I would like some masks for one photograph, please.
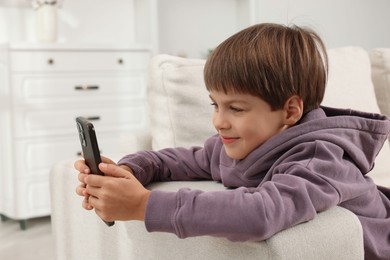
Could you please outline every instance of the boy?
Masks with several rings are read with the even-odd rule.
[[[88,175],[89,169],[82,160],[75,163],[81,183],[76,192],[85,197],[83,208],[94,209],[103,220],[144,220],[148,231],[161,231],[174,233],[181,238],[202,235],[222,236],[234,241],[263,240],[282,230],[314,218],[317,213],[338,205],[347,208],[356,214],[362,223],[364,234],[365,258],[370,259],[385,259],[390,257],[390,190],[376,186],[366,174],[373,168],[375,158],[384,143],[390,130],[390,121],[384,116],[348,110],[320,107],[325,89],[327,74],[327,59],[325,47],[317,34],[307,29],[271,24],[259,24],[248,28],[232,36],[219,45],[208,58],[204,70],[204,78],[214,110],[213,123],[218,133],[207,140],[203,147],[165,149],[157,152],[145,151],[125,156],[116,164],[105,157],[99,167],[107,176]],[[195,180],[210,179],[221,182],[227,187],[236,188],[224,191],[204,192],[198,190],[182,189],[177,192],[149,191],[143,187],[153,181]]]

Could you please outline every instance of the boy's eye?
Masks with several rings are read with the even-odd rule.
[[[233,106],[230,106],[230,109],[234,112],[239,112],[243,111],[243,109]]]
[[[210,105],[214,107],[215,111],[216,110],[218,109],[218,105],[214,102],[213,101]]]

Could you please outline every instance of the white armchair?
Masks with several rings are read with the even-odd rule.
[[[81,206],[81,198],[74,193],[77,185],[77,173],[73,168],[73,162],[65,161],[54,164],[51,174],[52,224],[56,242],[57,259],[79,260],[90,259],[264,259],[364,259],[362,229],[358,218],[351,212],[339,206],[317,215],[314,220],[296,226],[278,233],[266,241],[256,242],[231,242],[224,238],[202,237],[179,239],[175,235],[164,233],[148,233],[145,228],[143,222],[118,222],[112,227],[107,227],[93,212],[85,211]],[[126,137],[123,147],[123,154],[138,150],[159,149],[166,147],[199,145],[215,131],[212,126],[208,95],[204,85],[202,76],[204,61],[180,58],[166,55],[158,55],[151,62],[149,89],[151,132]],[[341,107],[347,107],[374,112],[379,112],[371,79],[371,67],[368,53],[361,48],[350,47],[329,50],[330,64],[329,83],[324,104]],[[220,183],[203,181],[201,182],[181,182],[155,183],[150,185],[149,189],[178,190],[181,186],[205,190],[219,190],[224,188]],[[380,184],[390,186],[390,179],[385,174],[390,168],[386,160],[390,154],[389,146],[384,146],[378,158],[374,172],[369,174]]]

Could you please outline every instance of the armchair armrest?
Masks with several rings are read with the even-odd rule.
[[[364,259],[363,232],[360,222],[355,214],[339,206],[318,214],[315,219],[280,232],[265,241],[253,242],[232,242],[226,239],[207,236],[179,239],[175,235],[166,233],[147,233],[143,223],[135,222],[126,222],[126,227],[129,240],[133,246],[133,250],[130,254],[132,258],[137,259],[145,258],[152,259],[255,259],[284,259],[288,260],[309,259]],[[147,188],[171,191],[175,191],[182,187],[187,187],[207,191],[224,190],[225,188],[220,183],[208,181],[198,181],[196,182],[173,182],[153,183]]]
[[[56,248],[57,259],[93,259],[97,260],[112,259],[124,260],[133,259],[258,259],[364,259],[362,227],[356,216],[344,208],[336,207],[320,214],[313,220],[296,226],[278,233],[268,240],[259,242],[231,242],[226,239],[205,236],[183,239],[179,239],[175,235],[166,233],[148,233],[145,229],[144,223],[136,221],[127,222],[117,221],[113,227],[107,227],[99,217],[92,211],[86,211],[81,206],[82,198],[75,194],[75,188],[78,182],[76,172],[71,161],[60,161],[53,166],[50,175],[50,184],[52,208],[52,225]],[[178,182],[156,183],[149,186],[150,189],[176,190],[183,187],[206,190],[221,190],[225,189],[220,183],[206,181],[208,182]]]

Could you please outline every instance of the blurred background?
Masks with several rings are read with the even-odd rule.
[[[85,0],[65,0],[58,2],[58,36],[55,42],[62,43],[79,43],[114,44],[126,46],[136,43],[151,44],[155,52],[191,57],[205,57],[208,51],[224,39],[235,32],[251,24],[262,22],[273,22],[287,24],[291,23],[310,26],[320,33],[329,48],[350,45],[357,45],[369,49],[376,47],[390,46],[390,36],[388,32],[390,25],[390,0],[330,0],[322,1],[300,0],[154,0],[115,0],[107,1]],[[32,8],[31,0],[0,0],[0,42],[37,42],[36,31],[36,19],[37,11]]]

